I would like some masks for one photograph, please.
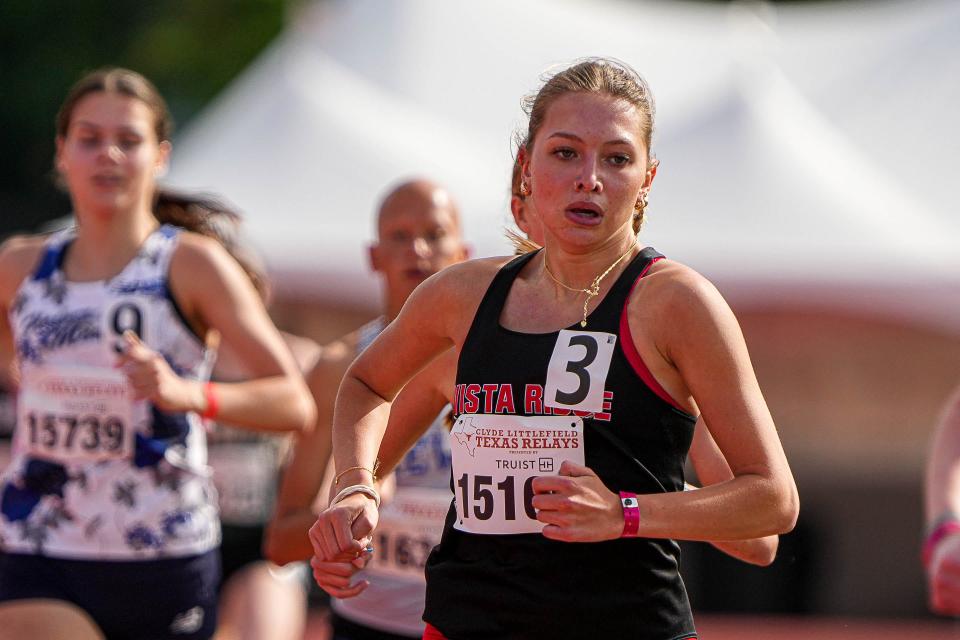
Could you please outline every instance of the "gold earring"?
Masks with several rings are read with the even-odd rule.
[[[530,195],[530,192],[525,182],[521,182],[519,188],[519,192],[521,196],[525,198]]]
[[[642,213],[647,208],[649,204],[648,197],[648,193],[645,191],[641,191],[639,196],[635,204],[634,208],[638,213]]]

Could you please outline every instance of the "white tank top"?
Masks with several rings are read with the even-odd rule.
[[[331,601],[337,614],[357,624],[399,635],[420,636],[425,628],[422,619],[425,595],[424,567],[429,553],[439,542],[445,518],[453,497],[450,488],[450,453],[447,421],[449,406],[444,408],[431,425],[402,460],[396,470],[396,491],[392,500],[381,509],[379,524],[374,533],[374,554],[368,567],[356,579],[368,579],[370,586],[357,597]],[[361,329],[358,344],[358,353],[366,348],[385,327],[384,318],[378,318]]]
[[[75,559],[130,560],[188,556],[208,551],[218,545],[220,536],[215,493],[207,466],[204,427],[194,413],[164,413],[148,402],[134,400],[124,375],[115,365],[123,331],[133,330],[149,348],[161,354],[180,377],[207,380],[211,361],[202,344],[186,324],[171,295],[168,280],[169,265],[181,230],[165,225],[147,237],[138,253],[117,276],[105,281],[67,282],[60,265],[76,233],[71,229],[52,235],[38,269],[21,285],[9,314],[21,375],[11,462],[0,478],[0,547],[9,552]]]

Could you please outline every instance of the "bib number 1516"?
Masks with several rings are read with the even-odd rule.
[[[498,511],[504,520],[513,521],[517,519],[517,493],[521,493],[522,508],[529,519],[536,520],[536,512],[532,504],[534,493],[532,485],[535,475],[518,479],[510,474],[495,484],[493,477],[488,475],[471,475],[463,472],[457,480],[458,496],[461,502],[463,519],[474,517],[479,520],[489,520]],[[522,483],[522,488],[517,486]]]

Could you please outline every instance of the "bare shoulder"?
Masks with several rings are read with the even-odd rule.
[[[451,266],[432,276],[418,286],[406,303],[398,319],[399,324],[422,335],[445,336],[460,345],[466,334],[483,297],[499,269],[512,258],[496,257],[472,260]]]
[[[653,264],[648,274],[642,279],[630,301],[631,311],[643,307],[656,309],[658,313],[671,318],[683,317],[709,310],[714,307],[727,308],[726,303],[717,289],[708,279],[690,267],[671,260],[662,260]]]
[[[12,299],[23,280],[27,278],[36,268],[41,258],[48,235],[22,235],[10,237],[0,245],[0,303],[7,303]]]
[[[433,275],[421,284],[411,296],[412,303],[408,303],[405,307],[418,308],[431,311],[432,316],[436,315],[435,310],[449,308],[467,312],[476,308],[499,269],[512,258],[506,257],[492,257],[471,260],[451,266]]]
[[[238,326],[256,295],[250,282],[234,259],[217,240],[200,234],[185,231],[180,234],[169,264],[169,282],[174,297],[184,314],[194,325],[194,330],[202,334],[210,326],[218,327],[222,331],[225,326]]]
[[[686,354],[695,354],[698,358],[724,345],[739,345],[744,341],[736,317],[717,289],[709,280],[691,268],[676,262],[664,260],[654,264],[647,276],[641,280],[629,302],[628,313],[635,340],[639,345],[646,340],[651,342],[668,362],[677,363]]]
[[[451,294],[459,296],[483,296],[496,274],[512,257],[500,257],[474,259],[448,267],[425,281],[422,287],[434,294],[444,295]]]
[[[176,249],[171,260],[171,269],[189,274],[193,277],[207,274],[221,266],[233,261],[226,249],[215,239],[193,232],[184,231],[179,235]]]

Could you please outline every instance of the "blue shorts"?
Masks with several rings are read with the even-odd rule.
[[[213,550],[197,556],[147,561],[99,561],[71,560],[32,555],[0,554],[0,602],[32,598],[48,598],[71,602],[86,611],[110,640],[160,639],[179,640],[200,640],[210,638],[216,629],[217,593],[220,576],[219,551]]]

